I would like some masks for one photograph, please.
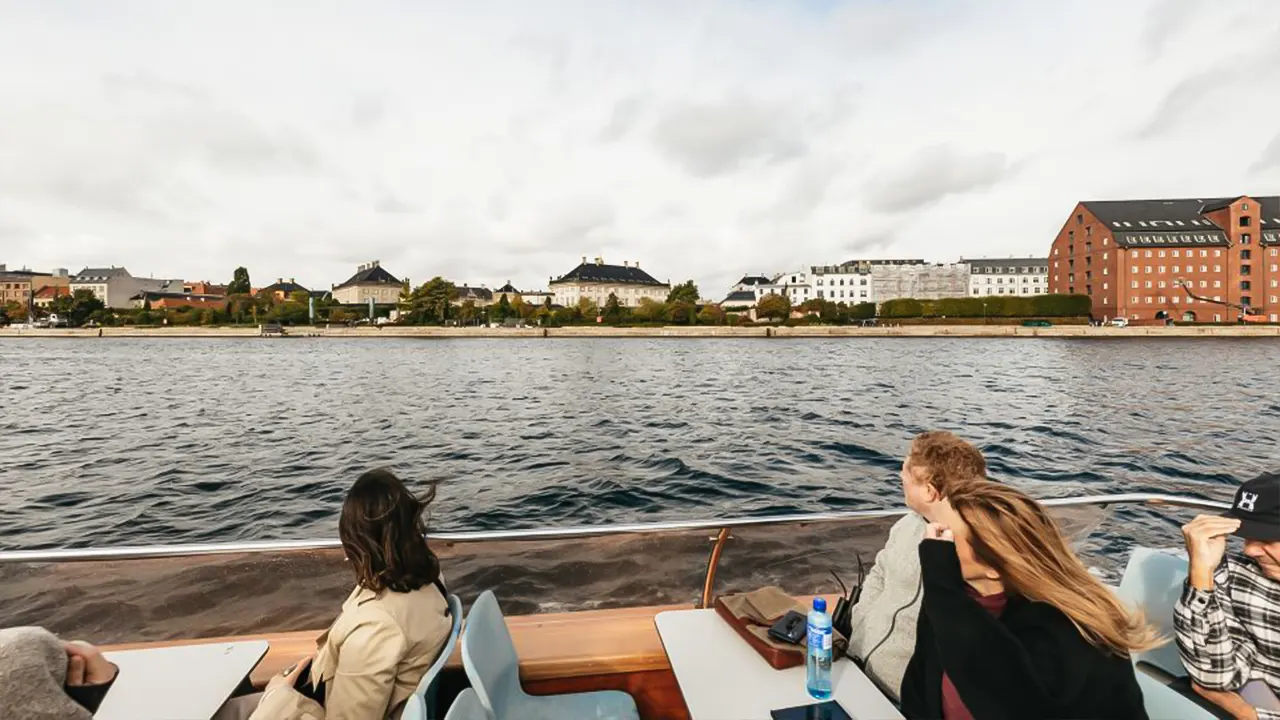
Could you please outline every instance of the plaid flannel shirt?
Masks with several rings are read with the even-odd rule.
[[[1192,587],[1188,581],[1174,609],[1174,621],[1177,643],[1183,663],[1194,681],[1211,690],[1236,691],[1250,681],[1261,680],[1280,695],[1280,583],[1263,575],[1255,562],[1244,556],[1228,554],[1214,574],[1214,590],[1208,593]],[[1259,720],[1280,720],[1280,713],[1259,709]]]

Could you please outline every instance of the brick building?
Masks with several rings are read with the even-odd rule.
[[[1280,197],[1237,196],[1227,198],[1079,202],[1052,243],[1049,260],[1049,292],[1054,293],[1080,293],[1092,297],[1092,315],[1099,320],[1120,317],[1139,321],[1236,322],[1242,314],[1241,309],[1218,303],[1249,307],[1251,314],[1271,322],[1280,322]]]

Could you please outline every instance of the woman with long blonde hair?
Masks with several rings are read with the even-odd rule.
[[[1147,718],[1129,654],[1161,644],[1157,634],[1084,567],[1051,517],[1039,503],[1012,487],[984,480],[955,486],[920,546],[923,593],[916,648],[903,680],[902,709],[908,718],[942,718],[946,720],[1058,718]]]

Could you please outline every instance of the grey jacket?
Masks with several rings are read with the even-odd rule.
[[[67,655],[60,640],[49,631],[35,627],[18,627],[0,630],[0,718],[31,720],[91,720],[91,713],[72,699],[64,689],[68,662]]]
[[[902,681],[908,663],[914,652],[918,617],[922,598],[921,587],[921,572],[918,549],[928,525],[924,518],[910,511],[892,527],[886,545],[877,555],[874,566],[865,579],[861,596],[851,615],[852,633],[848,652],[866,662],[866,672],[896,699],[900,698]]]

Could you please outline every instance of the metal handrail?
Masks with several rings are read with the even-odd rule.
[[[799,524],[901,516],[908,511],[904,508],[897,508],[760,517],[728,518],[672,522],[518,530],[429,533],[428,539],[435,542],[460,543],[487,541],[523,541],[554,540],[620,534],[643,534]],[[0,563],[39,562],[66,562],[165,558],[215,555],[339,549],[341,545],[337,538],[323,540],[267,541],[72,549],[0,551]],[[1228,510],[1229,503],[1190,497],[1153,493],[1126,493],[1045,499],[1040,501],[1044,506],[1055,507],[1122,504],[1152,504],[1211,511]]]

